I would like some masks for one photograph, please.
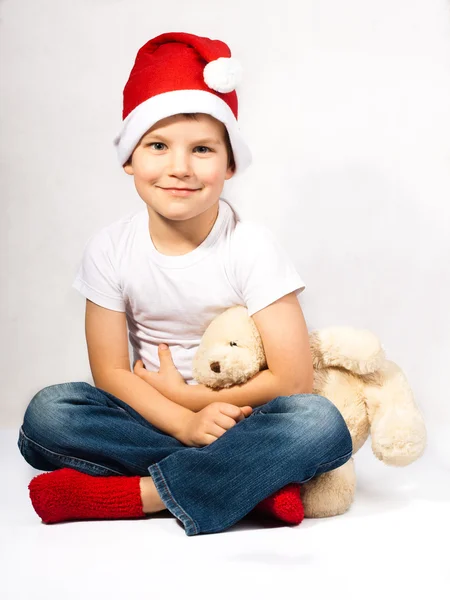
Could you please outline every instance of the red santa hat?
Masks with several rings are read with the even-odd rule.
[[[242,69],[238,61],[231,57],[231,51],[224,42],[186,33],[165,33],[150,40],[138,51],[135,62],[123,92],[123,121],[121,130],[114,140],[120,162],[122,166],[128,159],[141,138],[155,123],[164,118],[181,113],[207,113],[220,121],[227,127],[236,165],[236,173],[241,172],[251,163],[251,153],[240,132],[237,121],[238,113],[238,101],[235,88],[241,78]]]

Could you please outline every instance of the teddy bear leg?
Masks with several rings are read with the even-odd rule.
[[[345,464],[338,468],[317,476],[305,483],[301,485],[301,496],[304,508],[304,516],[310,518],[326,517],[333,516],[345,513],[351,505],[354,497],[356,484],[356,478],[353,458],[350,458]]]

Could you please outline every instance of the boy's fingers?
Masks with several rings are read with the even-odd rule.
[[[244,406],[246,407],[241,407],[242,414],[244,415],[244,418],[250,415],[253,409],[249,406]]]
[[[238,419],[242,416],[242,412],[240,408],[234,405],[227,403],[222,403],[219,409],[222,413],[234,419]]]
[[[230,429],[232,427],[237,423],[234,419],[223,414],[218,414],[220,415],[216,416],[214,420],[215,424],[221,427],[226,430]]]
[[[224,414],[232,418],[237,422],[239,422],[247,417],[251,413],[253,409],[249,406],[244,407],[240,407],[226,403],[225,403],[220,407],[220,411]]]

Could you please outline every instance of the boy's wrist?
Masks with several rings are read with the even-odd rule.
[[[185,445],[185,431],[188,423],[194,412],[186,407],[179,405],[180,410],[179,415],[176,421],[172,435],[174,437],[179,441]]]

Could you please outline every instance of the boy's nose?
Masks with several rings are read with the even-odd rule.
[[[189,175],[192,173],[192,167],[191,162],[189,157],[184,154],[177,154],[173,156],[170,165],[170,174],[174,175],[179,177]]]

